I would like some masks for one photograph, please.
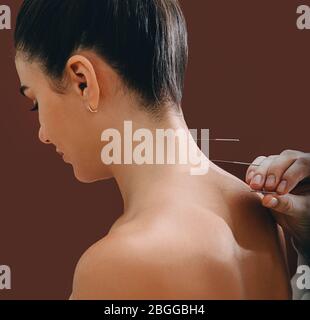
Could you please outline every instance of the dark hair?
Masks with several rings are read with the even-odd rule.
[[[121,77],[127,87],[137,92],[147,106],[153,108],[159,103],[167,100],[179,105],[182,98],[184,79],[188,57],[187,33],[185,20],[177,0],[24,0],[17,18],[15,33],[15,48],[25,54],[30,61],[35,60],[39,61],[42,65],[46,74],[56,81],[63,78],[66,64],[71,55],[78,49],[92,49],[102,57]]]

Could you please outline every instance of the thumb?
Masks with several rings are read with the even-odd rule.
[[[291,194],[281,195],[283,196],[277,195],[269,195],[264,196],[262,200],[262,204],[266,207],[271,209],[276,212],[296,217],[296,218],[303,217],[309,210],[309,200],[307,196],[299,196]]]

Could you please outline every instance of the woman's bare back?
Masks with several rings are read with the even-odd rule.
[[[178,180],[178,201],[168,201],[169,195],[161,197],[161,193],[157,195],[157,204],[148,206],[147,212],[128,221],[120,219],[112,228],[107,236],[89,249],[81,259],[76,270],[74,290],[73,294],[74,298],[88,298],[78,293],[85,290],[87,285],[87,269],[92,270],[92,277],[98,278],[94,283],[104,278],[103,288],[95,288],[92,298],[139,299],[289,299],[291,295],[285,257],[278,229],[269,212],[260,205],[259,196],[249,192],[249,188],[241,181],[220,170],[214,170],[208,174],[205,181],[201,179],[180,187]],[[92,265],[109,264],[108,270],[99,268],[95,273]],[[120,274],[121,278],[113,276],[109,272]],[[107,284],[108,279],[115,279],[111,283]],[[88,286],[87,293],[92,290]],[[102,260],[97,258],[105,256]]]

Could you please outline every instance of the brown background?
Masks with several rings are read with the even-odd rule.
[[[234,0],[181,0],[188,25],[190,45],[190,61],[187,76],[183,108],[190,128],[211,128],[211,138],[241,138],[241,143],[213,142],[210,147],[210,158],[251,161],[257,156],[276,154],[288,148],[309,151],[310,47],[310,31],[296,30],[297,4],[310,4],[309,0],[298,1],[290,0]],[[37,138],[38,130],[37,114],[29,113],[30,102],[18,95],[19,83],[14,64],[14,51],[12,45],[13,31],[0,31],[1,111],[0,123],[1,133],[0,137],[1,155],[0,161],[1,175],[0,230],[0,264],[10,265],[12,272],[12,291],[0,291],[0,299],[65,299],[70,295],[74,268],[81,254],[92,244],[105,235],[113,222],[122,213],[122,201],[116,184],[113,180],[87,185],[75,181],[71,167],[63,163],[53,148],[42,145]],[[0,0],[0,4],[7,4],[12,8],[13,26],[21,0]],[[228,165],[222,167],[243,179],[245,168]]]

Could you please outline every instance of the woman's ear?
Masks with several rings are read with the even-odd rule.
[[[97,111],[99,106],[100,90],[98,80],[93,66],[91,62],[86,58],[81,55],[75,55],[70,58],[67,63],[67,68],[72,85],[74,89],[81,97],[84,101],[85,107],[89,110]]]

